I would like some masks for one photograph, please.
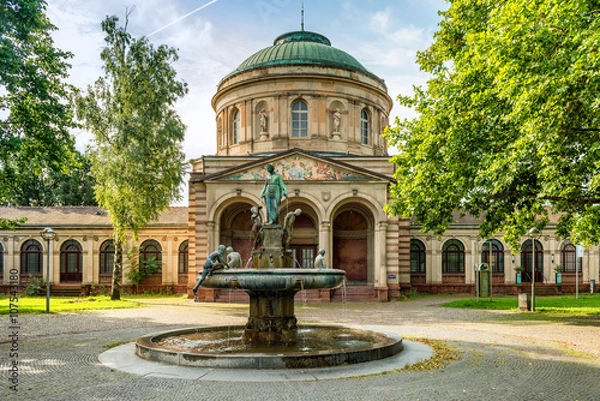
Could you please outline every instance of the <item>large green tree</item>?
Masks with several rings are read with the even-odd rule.
[[[46,2],[41,0],[0,0],[0,205],[22,205],[22,188],[33,180],[39,180],[50,173],[67,174],[70,166],[76,165],[74,140],[69,131],[74,126],[72,109],[70,102],[72,87],[64,82],[67,77],[70,66],[66,61],[73,55],[55,48],[50,34],[55,29],[46,16]],[[6,221],[0,218],[0,226],[11,225]]]
[[[83,154],[77,151],[75,155],[74,163],[67,164],[68,172],[49,170],[45,170],[41,176],[31,176],[26,180],[24,180],[21,186],[14,191],[14,204],[22,206],[71,206],[98,205],[95,199],[94,188],[95,180],[91,173],[90,154]]]
[[[105,19],[102,23],[106,45],[101,54],[105,73],[77,99],[77,114],[94,136],[93,145],[92,172],[96,180],[95,193],[99,205],[109,212],[114,231],[115,245],[115,263],[113,275],[112,299],[120,299],[124,242],[130,231],[135,239],[139,229],[156,218],[169,207],[170,203],[180,197],[179,188],[183,181],[184,167],[184,156],[181,145],[184,138],[185,128],[174,109],[174,104],[187,93],[187,85],[176,78],[176,72],[170,64],[178,59],[176,50],[163,45],[155,47],[145,38],[133,38],[127,31],[127,22],[124,27],[118,26],[118,19],[113,16]]]
[[[400,104],[414,108],[418,117],[399,121],[386,133],[388,140],[400,150],[392,159],[397,166],[395,185],[387,209],[391,214],[414,217],[424,230],[440,234],[453,222],[453,211],[482,217],[480,237],[485,238],[500,231],[512,246],[532,227],[543,228],[548,222],[549,213],[560,214],[558,234],[589,245],[599,242],[600,232],[600,0],[452,0],[448,10],[440,13],[443,17],[431,47],[417,55],[420,68],[432,75],[425,88],[417,87],[413,96],[399,96]]]

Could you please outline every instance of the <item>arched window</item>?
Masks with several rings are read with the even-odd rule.
[[[426,259],[425,246],[420,240],[416,239],[411,239],[410,244],[410,270],[412,274],[422,274],[426,272]]]
[[[114,262],[115,248],[113,240],[106,240],[101,244],[100,251],[100,276],[112,276],[113,271],[114,267]]]
[[[460,241],[455,239],[452,239],[445,242],[442,249],[442,272],[445,273],[456,274],[460,274],[464,273],[465,263],[464,245]]]
[[[41,276],[43,271],[43,263],[42,246],[38,241],[34,240],[28,240],[22,245],[20,253],[21,265],[21,274],[24,275]]]
[[[157,273],[161,272],[162,253],[162,249],[159,243],[155,240],[147,240],[142,243],[139,251],[140,257],[140,261],[139,259],[140,266],[145,266],[148,262],[152,261],[156,261],[158,268]]]
[[[521,266],[523,269],[522,280],[525,282],[532,282],[532,267],[533,263],[532,242],[530,238],[524,242],[521,248]],[[535,266],[536,264],[535,273],[536,271],[535,280],[541,282],[543,279],[543,248],[541,244],[538,240],[535,240]]]
[[[297,100],[292,104],[291,111],[292,133],[292,137],[308,137],[308,108],[306,103],[301,100]]]
[[[576,248],[574,244],[570,241],[566,241],[562,244],[560,262],[563,267],[564,272],[572,273],[576,273]]]
[[[366,145],[369,144],[369,136],[370,126],[369,115],[366,109],[361,110],[361,119],[360,123],[361,131],[361,143]]]
[[[178,270],[180,274],[187,274],[188,272],[188,263],[189,259],[188,252],[188,240],[185,240],[185,241],[181,243],[179,247],[178,260],[179,269]]]
[[[67,240],[62,244],[60,252],[60,282],[80,282],[82,279],[82,246],[75,240]]]
[[[490,264],[490,242],[491,244],[491,259],[492,271],[495,273],[504,273],[504,249],[502,243],[496,239],[492,239],[484,242],[481,251],[481,257],[482,263]]]
[[[240,111],[236,109],[233,111],[232,120],[232,138],[233,144],[238,144],[240,139]]]

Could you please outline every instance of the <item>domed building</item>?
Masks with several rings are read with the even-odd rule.
[[[256,52],[220,81],[212,102],[216,115],[217,152],[215,156],[207,156],[194,160],[189,189],[190,217],[195,233],[190,240],[190,272],[200,271],[207,254],[222,244],[232,245],[245,262],[251,258],[252,243],[250,207],[264,204],[259,196],[267,173],[265,166],[271,163],[282,176],[289,196],[282,204],[282,215],[299,208],[303,213],[295,219],[292,249],[299,267],[311,267],[319,249],[325,249],[326,266],[346,271],[351,291],[360,292],[366,298],[385,299],[398,293],[401,276],[409,283],[409,222],[388,216],[383,210],[388,198],[388,189],[394,169],[389,162],[385,140],[380,135],[387,124],[392,103],[384,81],[369,71],[349,54],[332,46],[326,37],[315,32],[297,31],[283,34],[276,38],[271,46]],[[200,294],[200,299],[211,300],[219,297],[218,291],[203,289]],[[328,299],[336,294],[326,290],[318,296]],[[189,274],[189,285],[193,285],[196,274]]]
[[[348,154],[366,156],[387,156],[387,147],[380,135],[387,123],[392,104],[384,81],[364,68],[358,61],[348,54],[332,46],[326,37],[313,32],[299,31],[284,34],[275,39],[273,46],[263,49],[251,56],[221,81],[212,102],[217,121],[217,155],[232,156],[272,153],[296,148],[333,154]]]
[[[422,232],[409,220],[386,215],[383,209],[390,196],[389,187],[393,180],[394,167],[389,161],[386,142],[381,136],[393,105],[384,81],[347,53],[332,46],[324,35],[303,30],[279,35],[270,46],[255,53],[222,79],[211,102],[216,116],[217,152],[193,160],[189,188],[189,207],[173,207],[140,231],[138,237],[130,240],[129,249],[137,248],[140,260],[157,260],[162,267],[135,289],[192,294],[191,290],[208,255],[222,244],[240,253],[245,266],[249,266],[253,243],[251,208],[263,205],[261,195],[269,163],[282,176],[288,195],[281,205],[281,218],[298,208],[303,212],[294,219],[291,248],[297,267],[312,267],[319,250],[325,249],[325,266],[345,271],[349,283],[344,293],[350,301],[384,301],[396,299],[401,291],[471,293],[483,288],[496,293],[526,292],[533,280],[538,294],[591,290],[600,278],[600,248],[596,245],[585,250],[583,257],[572,242],[555,237],[556,215],[537,238],[523,238],[514,255],[500,237],[479,240],[479,220],[459,214],[441,237]],[[96,207],[0,207],[0,217],[11,219],[28,218],[16,231],[0,230],[0,294],[44,280],[48,270],[52,293],[74,294],[111,286],[114,262],[113,231],[108,214]],[[244,292],[199,288],[200,301],[241,301],[248,297]],[[308,291],[300,296],[319,301],[342,300],[342,289]],[[477,279],[482,262],[491,267],[485,283]],[[41,231],[51,226],[57,235],[51,240],[42,240]],[[125,291],[134,288],[126,276],[123,281]],[[51,259],[51,269],[43,262]]]

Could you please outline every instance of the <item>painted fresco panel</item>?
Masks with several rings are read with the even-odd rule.
[[[276,172],[282,175],[283,180],[334,180],[332,181],[347,180],[355,181],[360,180],[369,180],[369,177],[347,170],[342,169],[326,162],[302,156],[297,156],[273,162]],[[222,180],[264,180],[266,176],[267,172],[263,166],[257,166],[241,172],[222,178]]]

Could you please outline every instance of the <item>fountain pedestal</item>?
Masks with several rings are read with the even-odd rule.
[[[265,280],[265,290],[246,291],[250,298],[250,305],[249,316],[244,333],[243,340],[248,343],[279,344],[295,344],[297,340],[297,320],[294,313],[294,297],[297,291],[302,289],[301,285],[294,284],[295,289],[277,290],[269,285],[269,280]],[[273,269],[289,267],[293,267],[293,260],[291,251],[283,249],[283,240],[284,232],[281,225],[263,226],[261,233],[262,237],[262,249],[252,253],[252,267],[256,269]]]
[[[297,291],[289,292],[261,291],[257,292],[253,291],[247,291],[250,297],[250,304],[249,317],[244,332],[243,338],[246,343],[281,344],[295,344],[297,340],[297,320],[294,313],[294,296]]]
[[[283,231],[281,225],[264,226],[261,231],[262,237],[262,245],[260,250],[256,250],[252,252],[252,268],[258,269],[293,268],[293,260],[291,251],[284,250],[282,245],[283,239]]]

